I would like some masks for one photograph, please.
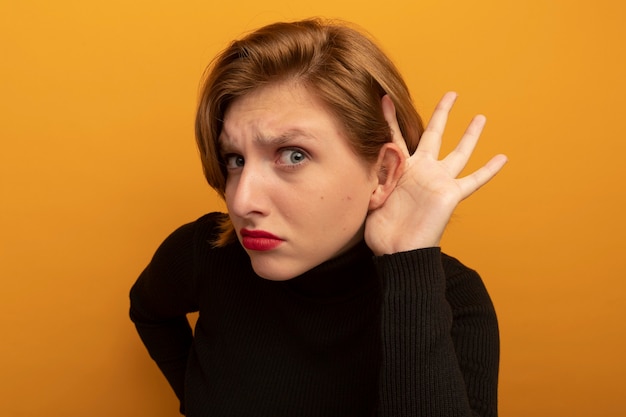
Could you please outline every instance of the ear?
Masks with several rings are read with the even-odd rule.
[[[371,196],[369,206],[370,211],[375,210],[382,206],[393,191],[402,175],[404,168],[404,163],[405,159],[402,151],[395,143],[389,142],[382,146],[379,152],[378,159],[375,166],[378,179],[378,183]]]

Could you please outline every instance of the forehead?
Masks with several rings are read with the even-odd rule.
[[[234,100],[227,108],[219,138],[220,145],[224,146],[237,141],[251,138],[262,144],[269,141],[288,141],[295,138],[311,139],[328,135],[344,137],[343,130],[335,115],[331,111],[325,103],[300,83],[292,82],[281,82],[258,88],[247,94]]]

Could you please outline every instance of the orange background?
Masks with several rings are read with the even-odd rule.
[[[511,161],[493,183],[460,206],[447,232],[443,248],[481,272],[498,308],[502,342],[500,404],[501,416],[626,416],[623,379],[626,372],[624,241],[626,230],[624,118],[626,90],[625,6],[619,1],[528,0],[416,1],[370,3],[330,0],[298,3],[286,0],[221,2],[201,1],[142,1],[2,0],[0,7],[0,280],[0,416],[176,416],[176,399],[142,347],[127,316],[129,288],[163,238],[177,226],[212,210],[223,208],[203,180],[193,138],[193,123],[198,81],[207,62],[232,38],[268,22],[318,15],[348,19],[369,30],[396,61],[411,87],[416,104],[426,119],[439,97],[450,88],[461,93],[447,135],[448,150],[476,111],[487,115],[489,122],[471,167],[475,167],[497,151],[507,153]]]

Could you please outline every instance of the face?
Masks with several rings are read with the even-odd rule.
[[[319,99],[308,93],[304,87],[294,83],[281,83],[263,87],[235,100],[225,113],[223,128],[219,139],[222,158],[227,166],[225,198],[230,217],[239,240],[249,255],[255,272],[262,277],[273,280],[286,280],[299,275],[347,250],[362,239],[364,223],[371,197],[379,182],[373,166],[365,162],[350,147],[339,124]]]

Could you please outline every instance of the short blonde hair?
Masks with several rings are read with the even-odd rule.
[[[391,131],[382,113],[381,98],[388,94],[395,105],[399,125],[411,154],[415,151],[423,130],[423,124],[413,105],[408,88],[396,67],[374,42],[365,35],[347,24],[319,19],[308,19],[289,23],[276,23],[265,26],[232,43],[215,58],[206,70],[202,85],[196,119],[196,137],[205,176],[209,184],[224,198],[227,173],[220,157],[218,140],[227,108],[235,100],[262,86],[289,80],[297,81],[320,99],[335,116],[344,129],[344,133],[355,152],[369,162],[375,161],[382,146],[391,140]],[[222,246],[235,238],[231,224],[228,220],[222,226],[222,232],[215,246]]]

